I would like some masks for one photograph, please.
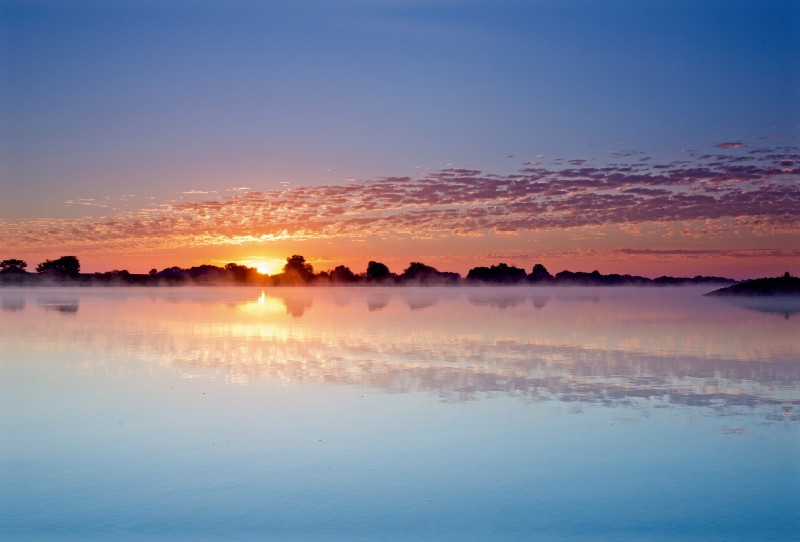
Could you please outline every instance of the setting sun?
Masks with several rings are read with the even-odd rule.
[[[282,268],[285,263],[285,259],[272,258],[267,260],[259,259],[247,259],[241,260],[241,264],[250,267],[255,268],[261,275],[273,275],[281,272]]]

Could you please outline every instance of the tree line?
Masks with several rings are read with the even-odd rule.
[[[281,273],[270,275],[261,274],[254,268],[232,263],[223,266],[203,265],[189,268],[171,267],[161,270],[153,269],[147,274],[133,274],[125,270],[115,270],[103,273],[80,274],[80,260],[75,256],[63,256],[55,260],[46,260],[36,266],[36,275],[27,271],[27,263],[20,259],[0,260],[0,284],[36,283],[45,280],[89,284],[96,283],[142,285],[230,282],[281,286],[298,285],[354,285],[363,284],[386,285],[458,285],[463,284],[526,285],[635,286],[673,286],[695,284],[734,284],[735,280],[722,277],[707,276],[679,277],[662,276],[655,279],[632,275],[609,274],[563,271],[553,275],[541,264],[534,265],[530,273],[521,268],[503,263],[486,267],[473,267],[464,278],[459,273],[442,271],[420,262],[412,262],[400,274],[392,272],[386,264],[370,260],[365,271],[358,273],[343,265],[319,272],[301,255],[293,255],[287,258]]]
[[[77,276],[80,272],[80,263],[77,257],[73,256],[63,256],[55,260],[46,260],[35,267],[38,274],[49,274],[65,276]],[[0,273],[11,274],[23,274],[27,273],[26,269],[28,265],[24,260],[18,259],[7,259],[0,261]]]

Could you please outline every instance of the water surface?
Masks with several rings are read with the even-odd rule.
[[[583,288],[241,288],[73,288],[0,290],[0,438],[0,536],[12,540],[789,540],[800,532],[800,310],[792,301],[736,303],[701,296],[703,289]]]

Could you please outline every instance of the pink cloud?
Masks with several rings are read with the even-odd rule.
[[[151,248],[243,243],[288,238],[364,237],[368,235],[401,236],[479,235],[488,232],[513,232],[611,226],[630,227],[638,224],[680,222],[688,225],[679,230],[690,236],[715,235],[726,230],[713,222],[729,220],[740,230],[764,235],[800,232],[800,168],[790,169],[799,155],[786,152],[755,156],[704,156],[689,162],[684,160],[658,164],[613,164],[588,166],[581,160],[569,160],[570,167],[524,169],[513,175],[486,174],[477,169],[448,168],[422,178],[390,177],[354,181],[341,185],[302,186],[265,191],[238,188],[236,193],[202,200],[155,204],[135,212],[115,214],[101,219],[49,219],[0,222],[5,234],[3,247],[128,247]],[[694,221],[707,221],[701,229],[687,226]]]
[[[745,145],[741,142],[737,141],[734,141],[730,142],[721,142],[715,145],[716,147],[724,149],[731,149],[740,148],[744,146]]]

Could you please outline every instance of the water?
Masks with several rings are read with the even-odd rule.
[[[195,288],[0,290],[0,438],[0,538],[13,540],[798,540],[800,525],[800,309],[795,301],[733,303],[701,296],[698,289],[483,288],[305,289]]]

